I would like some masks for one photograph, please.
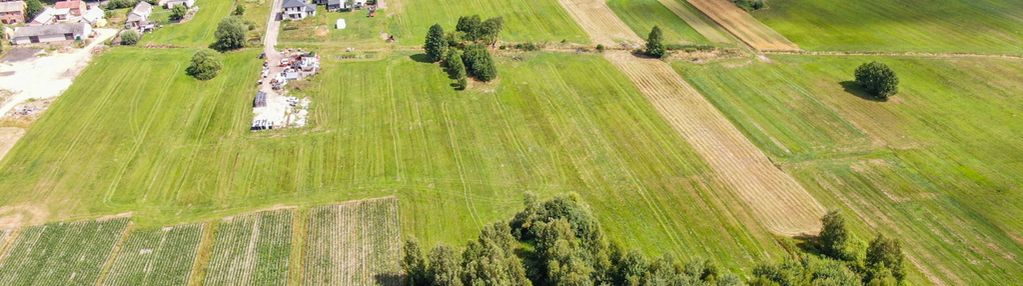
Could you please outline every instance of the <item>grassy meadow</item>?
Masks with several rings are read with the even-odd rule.
[[[707,167],[615,68],[598,55],[526,54],[517,59],[499,58],[500,76],[496,84],[476,85],[470,91],[454,92],[445,73],[435,65],[413,61],[408,54],[396,54],[381,61],[361,62],[324,61],[324,71],[299,89],[313,99],[309,128],[259,133],[248,132],[259,64],[254,51],[227,54],[223,74],[208,82],[197,82],[183,73],[190,50],[115,49],[100,56],[0,164],[0,205],[33,205],[48,208],[54,217],[82,217],[133,211],[139,226],[159,226],[223,216],[281,204],[306,205],[396,194],[401,200],[402,232],[425,243],[460,243],[475,235],[481,225],[508,218],[520,208],[525,191],[545,196],[578,191],[595,209],[613,238],[651,253],[671,252],[684,257],[714,257],[730,268],[752,267],[750,261],[779,258],[783,251],[775,237],[759,226],[736,199],[716,190],[721,186],[707,174]],[[124,64],[141,59],[151,63],[146,65]]]
[[[192,48],[206,48],[215,41],[215,33],[218,23],[224,18],[229,16],[234,8],[234,1],[228,0],[197,0],[196,5],[200,7],[198,12],[188,22],[167,24],[153,32],[144,34],[138,45],[142,46],[151,45],[168,45]],[[259,27],[265,27],[267,9],[260,20],[252,19]],[[165,9],[158,7],[154,7],[154,14],[160,13]],[[259,13],[253,10],[251,14]]]
[[[606,3],[618,16],[624,22],[637,34],[645,39],[654,26],[658,26],[662,29],[665,43],[676,44],[710,44],[710,42],[670,10],[664,6],[657,0],[611,0]]]
[[[515,42],[559,42],[563,40],[575,43],[589,43],[589,38],[585,33],[563,9],[557,0],[541,0],[525,2],[510,0],[449,1],[439,0],[394,0],[387,2],[388,14],[393,14],[391,33],[396,35],[399,42],[419,46],[430,26],[439,22],[447,30],[453,30],[459,17],[477,14],[484,18],[499,16],[504,17],[504,27],[500,40]]]
[[[1022,55],[1023,51],[1023,7],[1017,0],[977,0],[969,1],[947,0],[909,0],[901,1],[879,0],[851,1],[835,0],[789,0],[785,1],[771,1],[768,9],[755,12],[754,16],[806,50],[879,51],[953,52]]]
[[[360,49],[369,48],[379,48],[388,46],[382,33],[391,34],[390,26],[391,18],[383,16],[388,13],[388,9],[378,9],[378,17],[367,17],[367,10],[358,10],[350,12],[328,12],[321,4],[318,8],[317,15],[298,21],[285,21],[281,23],[281,29],[278,40],[280,47],[296,47],[320,50],[329,49],[343,50],[351,47]],[[407,45],[420,45],[425,34],[421,37],[412,37],[398,43]],[[338,18],[346,19],[346,29],[340,30],[335,28],[335,23]]]
[[[1023,270],[1023,264],[1016,257],[1023,256],[1020,239],[1023,235],[1022,211],[1015,206],[1023,204],[1023,196],[1016,191],[1023,190],[1023,145],[1018,144],[1023,127],[1023,99],[1018,96],[1023,90],[1023,61],[976,59],[947,59],[774,56],[771,63],[734,61],[702,66],[676,62],[677,69],[777,163],[794,175],[828,207],[841,209],[853,218],[856,231],[865,241],[872,236],[872,229],[900,238],[917,268],[911,278],[919,285],[942,281],[946,284],[995,284],[1014,281]],[[855,66],[871,60],[888,63],[901,77],[900,93],[886,103],[867,99],[852,81]]]

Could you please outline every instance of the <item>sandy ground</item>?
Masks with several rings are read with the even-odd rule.
[[[0,86],[7,90],[14,92],[14,96],[0,107],[0,114],[7,114],[14,106],[28,99],[42,99],[56,97],[69,87],[74,79],[87,65],[91,59],[93,49],[102,44],[108,39],[115,35],[116,29],[95,29],[97,35],[87,47],[80,49],[75,49],[67,53],[59,53],[55,52],[49,55],[15,62],[7,62],[0,64]]]
[[[15,127],[0,127],[0,161],[14,145],[25,133],[24,129]]]

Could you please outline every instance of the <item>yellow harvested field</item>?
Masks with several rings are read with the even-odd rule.
[[[699,12],[688,9],[682,3],[683,0],[659,0],[660,3],[680,18],[696,31],[712,42],[717,43],[734,43],[733,39],[727,35],[727,32],[722,31],[717,24],[705,19],[699,15]]]
[[[640,44],[645,41],[637,35],[620,19],[613,12],[603,0],[559,0],[559,2],[575,20],[587,33],[595,44],[601,44],[610,46],[621,45],[632,47]]]
[[[760,22],[728,0],[687,0],[690,3],[742,41],[758,51],[799,51],[799,47],[777,32]]]

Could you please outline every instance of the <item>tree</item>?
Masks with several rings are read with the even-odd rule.
[[[450,76],[456,80],[455,88],[458,90],[464,90],[467,86],[467,75],[466,68],[464,64],[461,52],[456,49],[451,49],[448,53],[446,58],[444,62],[448,69]]]
[[[219,23],[215,35],[217,39],[213,46],[215,49],[223,51],[237,49],[244,47],[245,35],[247,28],[245,22],[238,17],[227,17]]]
[[[26,2],[25,15],[25,19],[34,19],[39,13],[43,11],[44,7],[40,0],[27,0]]]
[[[823,227],[819,235],[820,252],[825,255],[835,259],[845,260],[849,261],[855,259],[855,255],[850,250],[851,239],[844,222],[844,219],[838,211],[830,211],[821,219]]]
[[[187,6],[186,8],[184,4],[180,5],[175,5],[171,10],[170,17],[169,15],[170,20],[179,21],[183,19],[187,13],[188,11]]]
[[[571,225],[565,219],[561,218],[550,222],[541,222],[536,227],[539,231],[536,241],[536,255],[545,278],[547,285],[593,285],[594,269],[586,249],[581,245]]]
[[[645,54],[648,56],[656,58],[662,58],[667,55],[666,49],[663,43],[663,37],[661,29],[657,26],[654,26],[649,35],[647,40]]]
[[[463,60],[466,66],[468,74],[481,81],[487,82],[492,80],[497,77],[497,72],[493,60],[486,47],[479,45],[473,45],[466,48],[463,56]]]
[[[420,248],[417,242],[408,239],[403,247],[404,253],[401,265],[407,276],[407,285],[416,286],[427,286],[431,284],[427,270],[427,265]]]
[[[465,40],[473,41],[477,40],[479,36],[479,32],[481,28],[482,22],[481,18],[477,15],[473,15],[471,16],[464,16],[460,17],[456,26],[456,31],[463,32]]]
[[[215,52],[203,49],[197,52],[193,55],[190,66],[186,70],[187,73],[197,79],[202,80],[208,80],[216,77],[222,66],[221,60]]]
[[[462,266],[462,284],[467,285],[532,285],[525,273],[525,269],[521,260],[515,255],[513,247],[514,239],[507,224],[498,223],[484,227],[476,241],[470,241],[463,253]]]
[[[433,62],[441,61],[445,54],[447,47],[447,43],[445,43],[443,28],[438,24],[434,24],[429,30],[423,48],[429,60]]]
[[[237,3],[235,10],[233,11],[233,15],[240,16],[244,15],[245,11],[245,7],[239,3],[238,5]]]
[[[121,32],[120,37],[120,41],[122,45],[135,45],[138,41],[140,37],[138,33],[134,30],[131,29]]]
[[[497,41],[500,33],[503,28],[503,17],[496,17],[488,19],[482,23],[478,31],[479,35],[478,34],[477,40],[481,40],[490,45],[494,45]]]
[[[430,284],[434,286],[461,286],[463,285],[460,279],[461,271],[456,251],[450,247],[443,245],[439,245],[432,249],[429,255],[429,266],[428,271]]]
[[[881,99],[886,99],[891,96],[895,95],[898,91],[899,80],[895,72],[886,65],[875,61],[863,64],[856,69],[855,74],[856,82],[863,88],[874,96]]]
[[[890,272],[890,275],[900,282],[905,278],[904,256],[901,247],[900,243],[896,240],[885,237],[883,234],[878,234],[870,243],[867,249],[865,260],[865,265],[876,273]],[[873,275],[882,277],[885,275]]]

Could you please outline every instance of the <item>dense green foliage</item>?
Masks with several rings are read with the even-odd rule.
[[[111,0],[106,3],[105,9],[110,10],[120,9],[133,7],[137,2],[134,0]]]
[[[132,230],[113,260],[112,265],[102,285],[186,285],[192,272],[193,267],[198,251],[198,247],[204,230],[202,225],[195,224],[161,228]],[[158,271],[159,275],[153,275],[154,271]]]
[[[752,11],[759,10],[767,7],[766,0],[733,0],[731,1],[741,8],[748,11]]]
[[[437,62],[442,60],[448,47],[448,45],[444,39],[444,32],[442,27],[438,24],[434,24],[430,29],[427,35],[423,48],[428,58],[431,62]]]
[[[179,21],[183,19],[187,13],[188,9],[185,5],[181,4],[183,5],[175,5],[171,10],[171,12],[169,16],[169,19],[175,21]]]
[[[251,285],[278,285],[287,284],[289,269],[296,269],[290,265],[289,256],[294,249],[292,245],[292,236],[294,211],[290,209],[279,209],[281,210],[266,211],[234,217],[229,220],[218,222],[208,263],[202,285],[214,286],[225,285],[236,285],[241,281],[249,281]]]
[[[134,45],[138,43],[140,36],[139,34],[136,30],[130,29],[126,30],[125,30],[120,33],[120,41],[121,45]]]
[[[211,46],[214,48],[222,51],[238,49],[245,46],[245,36],[249,26],[239,17],[227,17],[218,24],[215,34],[216,38],[216,42]]]
[[[220,57],[215,52],[208,50],[199,50],[192,56],[191,63],[186,70],[187,73],[197,79],[202,80],[210,80],[217,76],[223,66]]]
[[[497,76],[497,72],[494,61],[486,47],[482,45],[471,45],[466,47],[462,57],[468,74],[478,80],[486,82],[495,79]]]
[[[246,10],[245,9],[244,5],[238,4],[237,6],[236,4],[234,11],[233,9],[232,15],[237,16],[242,16],[244,15]]]
[[[861,87],[874,96],[878,98],[885,99],[897,93],[898,89],[899,80],[894,71],[885,64],[874,61],[860,65],[855,72],[856,81]]]
[[[467,79],[468,75],[466,69],[462,56],[462,52],[457,49],[449,49],[444,61],[444,63],[450,76],[456,80],[455,86],[456,90],[464,90],[467,86]]]
[[[853,247],[854,241],[850,236],[843,217],[836,211],[829,211],[822,219],[822,229],[819,235],[819,243],[821,253],[832,258],[844,260],[855,260],[855,256]]]
[[[34,19],[38,14],[42,12],[44,8],[45,8],[40,0],[25,0],[25,17],[26,21],[32,21],[29,19]]]
[[[870,244],[867,250],[864,263],[868,269],[869,277],[866,281],[876,281],[883,281],[889,278],[888,275],[896,281],[902,282],[906,276],[906,271],[904,262],[905,258],[901,248],[901,242],[887,237],[880,233]]]
[[[483,21],[479,15],[473,15],[471,16],[464,16],[459,18],[456,27],[456,31],[459,32],[463,40],[471,42],[477,42],[492,45],[496,43],[500,33],[504,26],[504,21],[502,17],[490,18],[484,21]]]
[[[90,285],[95,283],[116,242],[120,240],[129,221],[127,217],[106,220],[69,222],[58,222],[24,228],[6,249],[6,253],[0,261],[0,285]]]
[[[648,56],[656,58],[664,58],[667,54],[667,50],[663,42],[663,37],[661,29],[657,26],[654,26],[649,34],[647,38],[647,42],[645,48],[644,53]]]

